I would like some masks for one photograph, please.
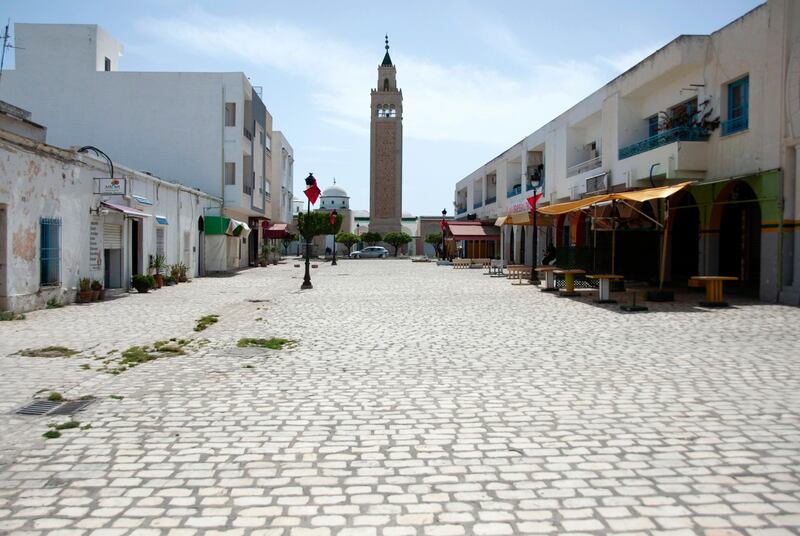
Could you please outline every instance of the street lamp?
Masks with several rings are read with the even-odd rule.
[[[313,288],[310,276],[310,243],[307,237],[303,236],[306,242],[305,261],[305,270],[304,279],[300,289],[309,289]],[[305,180],[306,186],[309,188],[316,184],[316,180],[311,172]],[[309,197],[307,203],[307,207],[306,226],[311,225],[310,218],[310,208],[311,202]]]
[[[442,210],[442,220],[441,224],[442,238],[442,260],[446,259],[445,236],[445,219],[447,212],[446,208]]]
[[[335,208],[332,213],[332,221],[333,241],[333,256],[331,265],[333,266],[337,265],[336,256],[336,231],[335,227],[337,218],[339,214]]]
[[[542,180],[541,171],[540,171],[530,176],[531,184],[533,188],[533,202],[531,206],[533,225],[532,257],[531,268],[530,283],[534,285],[541,285],[536,270],[538,251],[538,240],[537,217],[536,204],[538,200],[537,195],[537,189],[542,186]]]

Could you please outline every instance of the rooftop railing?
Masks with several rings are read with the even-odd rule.
[[[567,172],[567,176],[571,176],[575,175],[600,167],[602,164],[602,155],[595,157],[588,160],[569,167],[568,166]]]

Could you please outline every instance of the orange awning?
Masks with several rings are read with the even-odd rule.
[[[537,210],[541,213],[552,215],[558,215],[582,209],[601,202],[610,200],[609,194],[604,194],[588,197],[583,199],[541,207]]]
[[[562,214],[582,209],[600,203],[616,200],[622,200],[634,202],[643,202],[655,199],[664,199],[680,191],[691,184],[691,181],[681,183],[671,186],[666,186],[616,193],[597,195],[578,200],[542,207],[538,209],[540,213],[555,215]]]

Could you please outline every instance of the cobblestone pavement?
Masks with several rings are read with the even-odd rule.
[[[315,290],[299,292],[301,272],[290,263],[100,303],[31,313],[25,321],[0,323],[0,533],[87,535],[211,534],[216,533],[280,536],[418,536],[536,534],[788,535],[800,533],[800,349],[796,332],[800,314],[797,308],[739,302],[727,310],[703,310],[685,302],[652,305],[649,314],[623,314],[613,306],[595,306],[590,299],[560,298],[473,271],[395,260],[344,261],[313,271]],[[11,412],[43,389],[59,391],[72,400],[89,394],[98,400],[74,418],[82,424],[46,441],[42,435],[51,425],[70,418],[11,416]],[[125,348],[171,338],[189,338],[186,355],[156,359],[113,376],[98,370]],[[281,337],[297,341],[293,349],[273,350],[236,347],[241,337]],[[71,358],[20,357],[16,351],[61,343],[82,352]],[[203,314],[220,314],[219,322],[199,334],[191,330]]]

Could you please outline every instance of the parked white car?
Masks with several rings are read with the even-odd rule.
[[[350,258],[384,258],[388,257],[389,253],[387,249],[381,246],[370,246],[360,250],[356,251],[350,254]]]

